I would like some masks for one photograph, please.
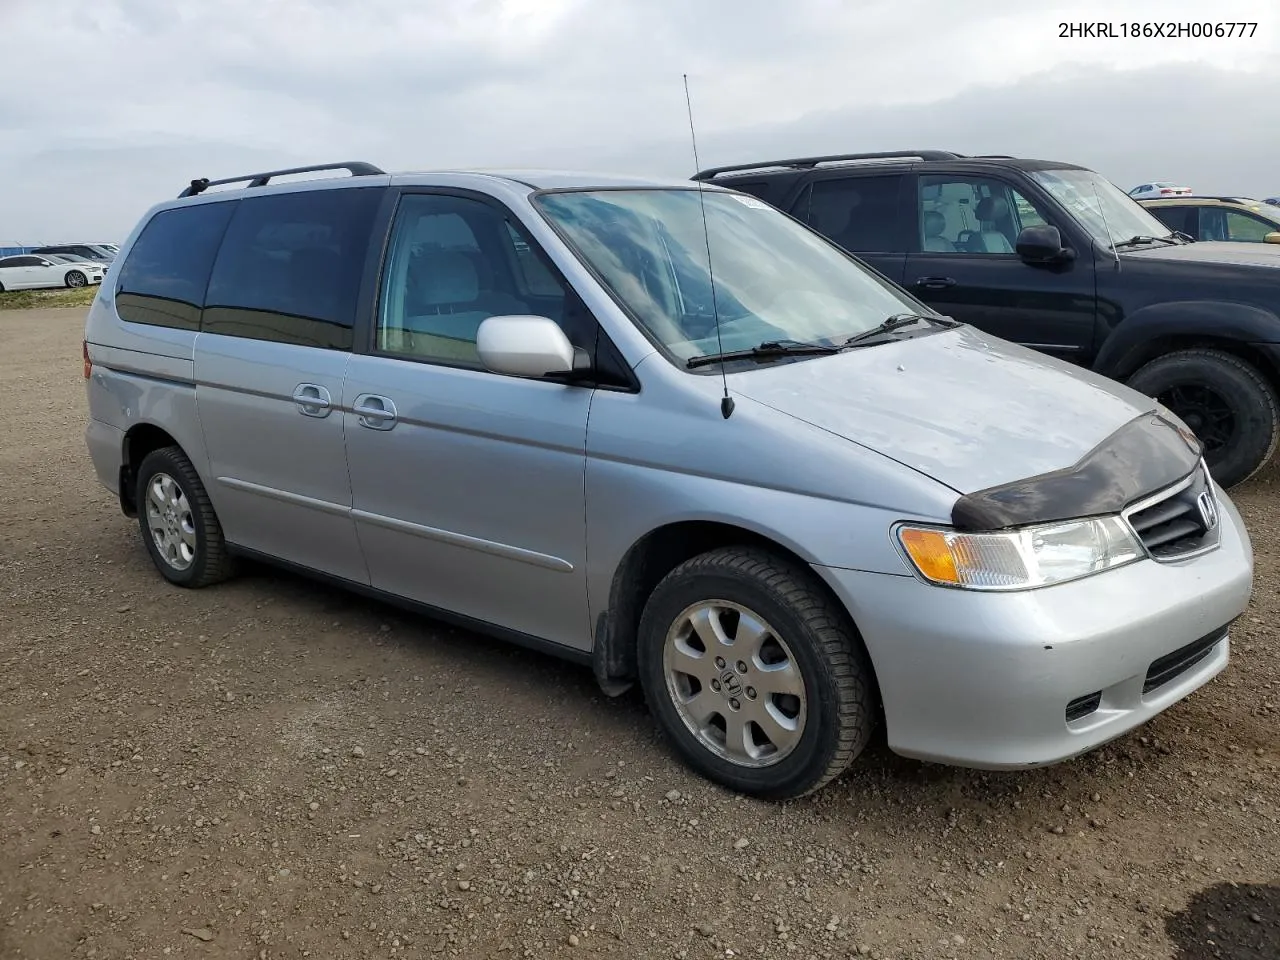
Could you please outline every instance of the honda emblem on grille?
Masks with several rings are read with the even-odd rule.
[[[1218,521],[1217,509],[1210,492],[1204,491],[1197,496],[1196,504],[1206,532],[1213,530]]]

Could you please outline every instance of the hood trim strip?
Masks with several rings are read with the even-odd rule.
[[[1125,424],[1070,467],[965,494],[953,504],[952,525],[962,531],[985,531],[1118,513],[1131,503],[1181,480],[1197,468],[1202,452],[1191,447],[1173,424],[1155,413],[1146,413]]]

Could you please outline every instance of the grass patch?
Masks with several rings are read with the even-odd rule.
[[[99,284],[91,284],[84,287],[73,289],[40,289],[0,292],[0,310],[89,306],[93,301],[99,288]]]

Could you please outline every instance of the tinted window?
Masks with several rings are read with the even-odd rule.
[[[334,349],[351,349],[359,289],[373,220],[383,191],[381,187],[320,190],[244,198],[229,224],[210,279],[202,330],[210,333],[246,337]]]
[[[906,248],[901,224],[899,194],[902,179],[900,175],[879,176],[817,180],[802,196],[791,213],[844,248],[854,252],[904,252]]]
[[[951,175],[920,176],[918,204],[919,213],[918,240],[922,251],[934,253],[1014,254],[1018,235],[1026,227],[1044,225],[1049,222],[1046,211],[1009,184],[992,178]]]
[[[214,257],[223,232],[234,208],[234,203],[224,201],[170,209],[159,212],[145,226],[121,267],[117,280],[116,311],[122,319],[131,322],[194,330],[199,328],[200,312]]]
[[[1191,236],[1196,236],[1196,225],[1195,221],[1197,208],[1179,207],[1148,207],[1149,212],[1171,230],[1180,230]]]
[[[442,195],[413,194],[404,196],[396,215],[385,271],[377,325],[377,350],[448,364],[482,368],[474,343],[480,322],[494,315],[531,314],[550,317],[560,324],[573,344],[594,353],[596,324],[576,295],[561,281],[538,246],[512,215],[495,205],[472,199]]]

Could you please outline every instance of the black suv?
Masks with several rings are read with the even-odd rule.
[[[812,227],[939,311],[995,335],[1091,369],[1158,399],[1182,418],[1201,438],[1209,467],[1218,482],[1227,487],[1247,479],[1272,457],[1280,432],[1280,245],[1197,241],[1170,229],[1100,174],[1068,163],[923,150],[768,161],[702,170],[694,178],[753,194]]]

